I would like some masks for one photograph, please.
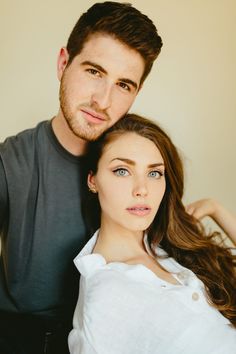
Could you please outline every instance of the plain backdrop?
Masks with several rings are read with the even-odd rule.
[[[186,168],[186,184],[184,201],[188,202],[204,197],[215,197],[232,211],[236,211],[235,201],[236,197],[235,183],[236,179],[236,144],[235,140],[236,134],[236,0],[133,0],[132,4],[151,18],[157,27],[164,43],[162,51],[133,106],[131,111],[142,114],[159,122],[169,133],[181,152]],[[0,0],[0,100],[0,141],[24,129],[35,126],[39,121],[52,118],[58,112],[58,91],[59,85],[56,75],[56,61],[60,47],[64,46],[71,31],[80,14],[92,5],[95,1],[63,0],[20,0]]]

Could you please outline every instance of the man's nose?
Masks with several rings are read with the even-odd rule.
[[[92,98],[92,103],[99,107],[100,110],[104,110],[108,109],[111,105],[112,99],[112,91],[113,87],[112,84],[107,83],[103,83],[96,88],[96,92],[93,93]]]

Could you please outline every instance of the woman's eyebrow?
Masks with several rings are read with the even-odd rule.
[[[113,159],[112,158],[111,162],[115,160],[119,160],[133,166],[136,165],[136,162],[130,159],[119,157],[117,157]],[[162,166],[164,166],[164,163],[162,162],[158,162],[156,163],[150,164],[146,167],[150,168]]]

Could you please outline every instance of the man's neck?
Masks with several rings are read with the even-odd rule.
[[[78,156],[84,155],[85,152],[87,147],[88,142],[76,136],[70,129],[61,112],[59,110],[59,112],[52,121],[52,128],[60,144],[69,152],[73,155]]]

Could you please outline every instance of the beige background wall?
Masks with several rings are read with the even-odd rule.
[[[185,201],[190,201],[200,197],[212,196],[219,199],[232,211],[236,211],[236,190],[235,186],[236,176],[236,7],[236,0],[133,0],[132,4],[151,17],[159,30],[164,42],[163,50],[132,110],[156,119],[169,133],[183,153],[186,167],[186,188]],[[1,45],[0,64],[0,140],[21,130],[34,126],[37,122],[52,117],[58,110],[58,83],[56,77],[56,59],[60,47],[66,44],[66,39],[80,14],[95,2],[93,1],[65,0],[26,0],[16,1],[0,0],[0,41]]]

